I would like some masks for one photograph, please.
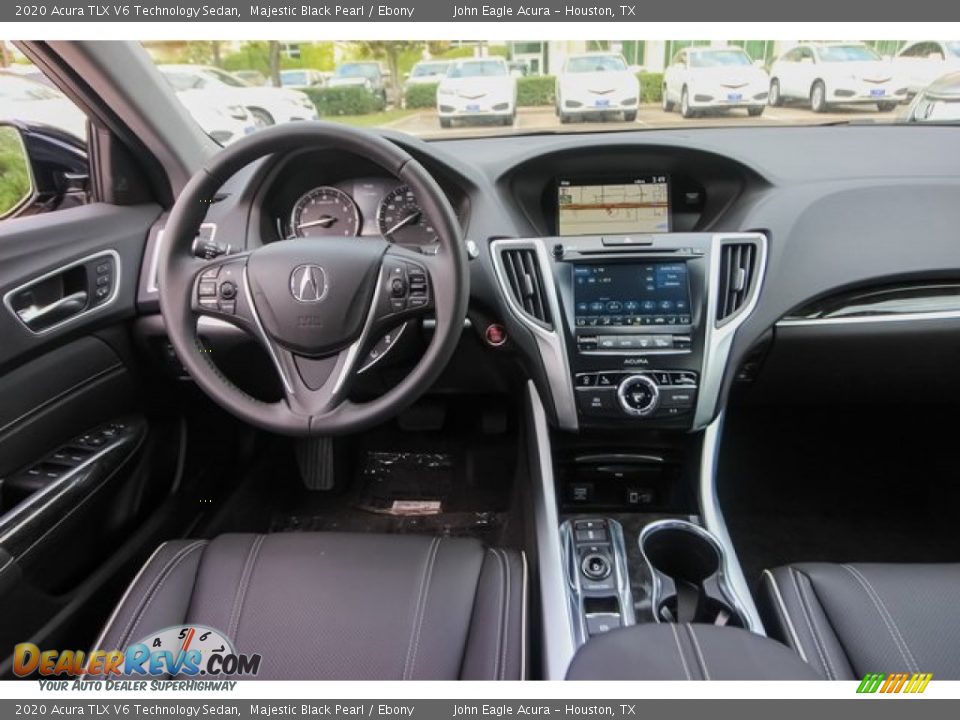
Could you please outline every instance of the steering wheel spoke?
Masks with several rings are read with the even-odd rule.
[[[360,340],[340,351],[322,358],[312,358],[292,352],[281,347],[276,347],[275,351],[284,386],[285,403],[294,413],[312,418],[321,417],[334,411],[343,403],[349,393],[359,357]]]

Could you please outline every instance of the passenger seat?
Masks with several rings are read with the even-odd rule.
[[[861,679],[868,673],[932,673],[935,679],[960,680],[960,564],[848,564],[804,563],[764,571],[761,584],[760,607],[768,634],[793,648],[826,679]]]

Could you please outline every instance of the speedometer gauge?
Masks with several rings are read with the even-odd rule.
[[[360,223],[359,210],[351,197],[341,190],[328,186],[313,188],[296,201],[291,214],[291,231],[295,236],[302,237],[334,236],[339,237],[352,237],[357,235]]]
[[[404,184],[389,192],[382,200],[378,210],[378,225],[380,233],[389,240],[400,244],[417,245],[426,245],[438,242],[438,237],[435,229],[421,209],[411,189]]]

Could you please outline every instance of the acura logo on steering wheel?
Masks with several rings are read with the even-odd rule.
[[[290,277],[290,290],[293,297],[298,301],[304,303],[320,302],[326,296],[328,287],[325,272],[321,266],[309,264],[305,264],[296,267]]]

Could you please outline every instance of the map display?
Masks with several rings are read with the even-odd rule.
[[[574,184],[569,181],[560,181],[558,191],[558,232],[559,236],[627,234],[670,231],[669,183],[667,176],[653,176],[638,179],[628,183],[610,184]]]

